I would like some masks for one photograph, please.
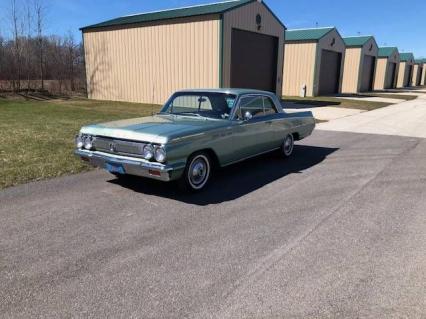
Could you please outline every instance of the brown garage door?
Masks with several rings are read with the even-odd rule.
[[[373,89],[373,83],[375,67],[375,57],[365,55],[364,58],[362,72],[362,77],[360,91],[363,92],[372,91]]]
[[[385,89],[390,89],[395,87],[396,75],[396,63],[389,63],[388,68],[388,72],[386,76]]]
[[[327,50],[323,50],[321,56],[321,63],[319,81],[319,95],[335,94],[338,93],[339,87],[342,55],[343,54]]]
[[[416,80],[416,86],[420,86],[421,84],[421,80],[422,76],[423,68],[419,67],[418,70],[418,72]]]
[[[267,91],[276,92],[277,65],[278,49],[278,38],[241,30],[235,29],[232,30],[231,76],[231,88],[246,88],[263,90]]]
[[[406,67],[406,71],[404,81],[404,87],[408,87],[411,86],[411,82],[413,71],[413,66],[410,65]]]

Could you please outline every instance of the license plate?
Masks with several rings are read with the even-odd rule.
[[[125,174],[125,170],[123,166],[124,165],[111,163],[106,163],[106,170],[107,170],[111,173],[116,173],[124,175]]]

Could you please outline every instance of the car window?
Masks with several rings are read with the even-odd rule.
[[[239,118],[242,119],[244,118],[244,114],[246,114],[246,112],[250,112],[253,117],[253,118],[260,117],[264,115],[263,101],[263,97],[259,96],[252,96],[250,97],[243,97],[240,102]]]
[[[190,112],[194,110],[194,109],[207,110],[212,110],[212,106],[209,98],[204,96],[198,95],[182,95],[184,96],[179,96],[174,99],[172,103],[173,110],[176,112]]]
[[[162,109],[160,113],[165,113],[186,116],[206,117],[220,119],[228,119],[234,106],[237,97],[234,95],[225,93],[207,92],[198,93],[196,92],[178,92],[172,96]]]
[[[278,113],[276,107],[273,102],[269,97],[265,97],[263,98],[264,104],[264,111],[265,115],[270,115]]]

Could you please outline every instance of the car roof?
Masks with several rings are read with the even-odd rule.
[[[258,90],[252,89],[227,88],[226,88],[222,88],[218,89],[189,89],[177,91],[176,93],[188,93],[192,92],[199,93],[201,92],[206,93],[217,93],[232,94],[237,95],[256,94],[260,94],[270,96],[274,96],[275,94],[271,92],[267,91]]]

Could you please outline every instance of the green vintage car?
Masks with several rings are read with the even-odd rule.
[[[206,186],[212,174],[213,168],[223,167],[258,155],[279,149],[283,157],[288,157],[292,154],[295,140],[300,140],[310,135],[315,127],[315,121],[311,112],[289,113],[284,112],[278,99],[274,94],[262,91],[242,89],[218,89],[216,90],[188,90],[176,92],[166,103],[160,113],[153,116],[86,126],[82,128],[76,139],[76,155],[94,166],[106,169],[116,176],[133,175],[164,181],[178,180],[181,186],[192,191],[199,191]]]

